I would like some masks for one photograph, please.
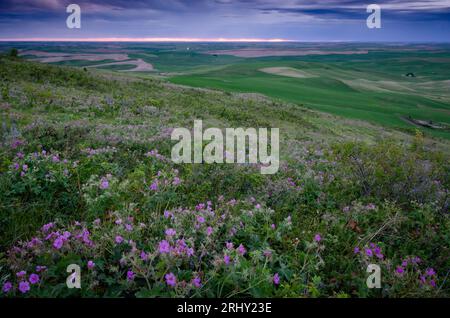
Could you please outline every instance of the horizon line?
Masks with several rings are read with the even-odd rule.
[[[289,42],[298,42],[300,41],[286,39],[276,38],[265,39],[259,38],[194,38],[172,37],[156,37],[132,38],[128,37],[122,38],[115,37],[103,38],[47,38],[43,37],[41,38],[0,38],[0,42],[270,42],[274,43]]]

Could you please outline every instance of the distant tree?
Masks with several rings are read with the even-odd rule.
[[[10,58],[11,57],[15,57],[14,58],[18,57],[18,50],[16,48],[12,48],[9,53]]]

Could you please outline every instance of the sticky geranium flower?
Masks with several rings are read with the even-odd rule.
[[[158,248],[160,253],[163,254],[168,254],[170,251],[170,245],[168,241],[164,240],[163,239],[160,243],[159,241],[159,246]]]
[[[124,240],[122,236],[119,235],[115,237],[115,241],[117,244],[121,244]]]
[[[204,217],[202,216],[197,216],[197,221],[200,223],[204,223],[205,221]]]
[[[89,260],[87,264],[88,269],[93,269],[95,267],[95,263],[91,260]]]
[[[359,247],[355,247],[354,250],[354,254],[358,254],[360,252],[360,248]]]
[[[64,243],[64,240],[62,236],[57,237],[53,243],[53,247],[58,250],[61,249]]]
[[[13,286],[11,282],[8,281],[4,283],[2,289],[3,293],[7,293],[10,292]]]
[[[234,245],[232,242],[226,242],[226,248],[229,250],[233,249]]]
[[[176,276],[171,272],[165,275],[166,284],[169,286],[174,287],[175,287],[177,282]]]
[[[26,271],[20,271],[16,273],[16,276],[19,278],[21,278],[25,276],[26,275]]]
[[[32,274],[31,274],[29,278],[29,282],[32,284],[36,284],[38,283],[40,279],[39,275],[38,275],[34,273]]]
[[[278,273],[275,273],[273,277],[273,282],[275,285],[279,285],[280,281],[280,278]]]
[[[432,268],[427,268],[426,273],[426,275],[431,276],[437,275],[436,274],[436,273],[434,269]]]
[[[319,233],[314,236],[314,241],[318,242],[322,241],[320,240],[322,239],[320,234]]]
[[[373,253],[371,249],[367,248],[365,250],[367,256],[372,257],[373,255]]]
[[[399,266],[397,266],[396,271],[397,274],[401,276],[401,275],[405,274],[403,273],[405,272],[403,267]]]
[[[230,259],[231,260],[229,255],[225,254],[223,259],[226,266],[227,265],[230,263]]]
[[[165,233],[166,235],[172,237],[170,236],[174,236],[176,235],[176,231],[174,229],[170,228],[168,229],[166,229]]]
[[[104,190],[109,188],[109,182],[106,178],[102,178],[101,181],[100,185],[100,189]]]
[[[135,276],[135,274],[132,270],[128,270],[127,273],[127,280],[131,281],[134,280]]]
[[[27,293],[30,289],[30,285],[27,281],[23,281],[19,283],[19,291],[24,294],[25,293]]]
[[[237,249],[237,250],[240,255],[245,255],[246,251],[245,247],[244,247],[241,243]]]
[[[146,261],[148,260],[148,254],[146,252],[142,251],[141,250],[140,256],[141,260]]]
[[[213,228],[212,227],[208,227],[206,231],[208,236],[210,236],[213,232]]]
[[[196,276],[197,277],[193,278],[191,282],[193,286],[194,285],[196,288],[200,288],[202,286],[200,277]]]

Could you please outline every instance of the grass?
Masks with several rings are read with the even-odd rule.
[[[184,87],[153,78],[143,78],[105,70],[83,69],[41,64],[0,56],[0,133],[0,285],[13,287],[1,297],[378,297],[448,297],[450,292],[448,279],[450,228],[448,211],[449,167],[449,143],[446,139],[431,138],[417,131],[413,133],[308,109],[300,105],[262,96]],[[281,169],[276,175],[263,176],[253,165],[174,164],[170,159],[171,148],[170,131],[176,127],[192,127],[194,119],[202,119],[205,127],[280,127]],[[68,290],[65,286],[67,264],[80,264],[84,288]],[[374,262],[382,268],[382,289],[367,289],[367,265]],[[343,90],[355,95],[353,90],[334,79],[317,79],[311,98],[317,98],[326,82],[336,94]],[[32,273],[39,274],[40,284],[31,285],[28,292],[20,293],[19,284]],[[233,72],[255,76],[255,67],[237,69],[233,66],[226,70],[228,79]],[[15,275],[26,270],[25,278]],[[298,82],[280,78],[288,84]]]

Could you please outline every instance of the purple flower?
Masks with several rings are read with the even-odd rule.
[[[4,293],[8,293],[12,288],[12,283],[8,281],[9,282],[5,282],[2,288],[2,290]]]
[[[176,234],[176,231],[174,229],[170,228],[168,229],[166,229],[165,234],[170,237],[173,236],[177,235]]]
[[[169,286],[174,287],[176,286],[176,284],[177,280],[175,275],[172,272],[165,275],[166,284]]]
[[[104,190],[109,188],[109,182],[106,178],[102,178],[101,181],[100,185],[100,189]]]
[[[64,243],[64,240],[62,236],[60,236],[53,242],[53,246],[54,248],[60,250]]]
[[[202,286],[200,277],[196,276],[196,277],[192,279],[191,283],[197,288],[200,288]]]
[[[157,180],[153,182],[150,186],[150,190],[155,191],[159,190],[158,189],[158,182]]]
[[[396,271],[397,274],[399,275],[403,275],[404,273],[404,268],[400,266],[397,266]]]
[[[210,236],[213,232],[213,228],[212,227],[208,227],[207,230],[207,235]]]
[[[26,271],[20,271],[16,273],[16,276],[19,278],[24,277],[26,275]]]
[[[431,276],[437,275],[436,274],[436,273],[434,269],[432,268],[427,268],[426,273],[426,275]]]
[[[132,270],[128,270],[127,273],[127,280],[131,281],[134,280],[135,276],[135,274]]]
[[[24,164],[23,166],[22,164],[22,170],[24,171],[28,171],[28,165]]]
[[[270,258],[272,256],[272,252],[269,250],[265,250],[263,253],[263,254],[266,258]]]
[[[359,247],[355,247],[354,250],[354,254],[358,254],[360,252],[360,248]]]
[[[93,269],[95,267],[95,263],[91,260],[89,260],[87,264],[88,269]]]
[[[121,244],[124,240],[123,237],[122,237],[118,235],[118,236],[115,237],[115,241],[117,244]]]
[[[129,224],[126,224],[125,227],[126,231],[131,232],[133,230],[133,226]]]
[[[19,291],[22,293],[26,293],[30,290],[30,286],[28,282],[27,281],[23,281],[19,283]]]
[[[226,255],[225,253],[224,257],[224,261],[225,265],[228,265],[230,263],[230,259],[229,255]]]
[[[314,241],[318,242],[322,241],[320,240],[322,239],[320,234],[319,233],[314,236]]]
[[[147,261],[148,259],[148,254],[143,251],[140,253],[140,257],[143,261]]]
[[[275,285],[279,285],[280,281],[280,278],[278,273],[275,273],[273,277],[273,282]]]
[[[373,255],[373,253],[371,249],[367,248],[365,250],[366,254],[368,257],[372,257]]]
[[[229,250],[233,249],[234,246],[232,242],[226,242],[226,248]]]
[[[166,254],[170,252],[170,245],[168,241],[164,240],[163,239],[160,243],[159,241],[159,252],[162,254]]]
[[[50,223],[43,225],[41,230],[46,233],[47,232],[52,228],[54,227],[54,223]]]
[[[275,224],[271,224],[271,227],[274,231],[276,229],[276,225]]]
[[[47,268],[46,266],[38,266],[40,265],[36,266],[36,271],[39,272],[45,271]]]
[[[238,248],[237,249],[237,250],[240,255],[244,255],[246,253],[246,249],[245,248],[241,243]]]
[[[197,216],[197,221],[200,223],[204,223],[205,221],[204,217],[202,216]]]
[[[40,280],[39,275],[38,275],[34,273],[32,274],[31,274],[29,278],[29,282],[34,285],[35,283],[36,285],[39,281]]]
[[[257,209],[261,209],[261,205],[259,203],[255,205],[256,210]]]

